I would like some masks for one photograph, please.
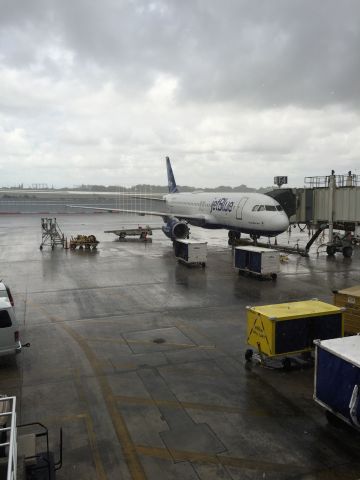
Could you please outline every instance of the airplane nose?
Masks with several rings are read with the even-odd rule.
[[[276,232],[281,233],[287,230],[289,226],[289,220],[287,216],[284,212],[280,212],[282,213],[278,215],[274,215],[272,218],[272,223],[273,231]]]
[[[278,220],[278,227],[280,231],[285,231],[288,229],[289,225],[289,220],[286,214],[284,212]]]

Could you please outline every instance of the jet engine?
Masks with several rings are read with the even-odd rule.
[[[171,218],[163,227],[162,225],[162,230],[166,236],[170,238],[171,240],[180,239],[186,239],[188,236],[190,231],[188,226],[186,222],[179,220],[175,218]]]

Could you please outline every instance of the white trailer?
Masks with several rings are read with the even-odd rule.
[[[174,241],[175,257],[180,261],[186,264],[199,264],[205,268],[207,257],[207,242],[194,241],[194,240],[179,239]]]

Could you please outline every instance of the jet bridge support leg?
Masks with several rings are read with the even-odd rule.
[[[316,231],[313,235],[309,241],[306,245],[304,253],[305,256],[308,256],[308,253],[311,247],[316,240],[325,229],[329,227],[328,226],[327,224],[322,224]]]

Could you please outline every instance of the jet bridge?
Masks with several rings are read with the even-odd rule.
[[[267,193],[280,203],[288,215],[291,224],[307,225],[311,229],[317,230],[307,245],[304,253],[307,254],[316,237],[324,230],[328,229],[327,255],[333,255],[340,250],[347,257],[351,257],[353,244],[360,239],[360,176],[350,172],[346,175],[337,175],[333,172],[327,176],[305,177],[305,187],[296,189],[280,189]],[[346,232],[342,235],[334,234],[334,230],[341,230]]]

